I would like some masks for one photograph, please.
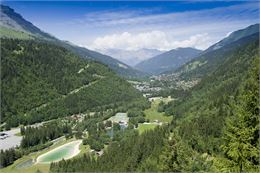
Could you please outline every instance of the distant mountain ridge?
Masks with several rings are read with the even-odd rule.
[[[259,32],[259,24],[253,24],[255,25],[251,25],[243,29],[238,30],[233,32],[225,38],[220,41],[217,43],[211,46],[203,52],[205,53],[211,51],[216,50],[222,47],[238,40],[242,38],[253,34]]]
[[[100,62],[106,65],[113,70],[118,74],[121,76],[128,78],[141,78],[146,76],[146,74],[138,70],[137,70],[122,62],[107,55],[94,51],[90,50],[86,48],[73,45],[65,43],[58,42],[59,45],[62,44],[62,46],[81,56],[82,58],[86,58],[95,61]]]
[[[16,30],[17,31],[25,32],[34,36],[36,36],[47,39],[56,39],[56,38],[47,33],[44,32],[35,26],[30,22],[29,22],[23,18],[20,14],[16,13],[13,9],[7,6],[3,5],[1,5],[0,18],[0,26]]]
[[[175,49],[168,51],[156,56],[149,59],[141,62],[135,66],[138,69],[151,74],[159,74],[170,70],[174,70],[176,69],[185,63],[198,56],[201,51],[201,50],[196,49],[192,48],[178,48],[176,49]]]
[[[156,49],[152,49],[142,48],[144,49],[132,50],[114,49],[110,49],[102,50],[98,51],[101,52],[105,54],[121,60],[123,62],[131,66],[134,66],[144,60],[151,58],[160,54],[164,53],[164,51],[161,51]]]
[[[86,58],[100,62],[107,65],[112,69],[118,74],[124,77],[131,78],[143,77],[145,74],[123,63],[122,62],[111,57],[88,49],[71,44],[65,41],[62,41],[54,37],[49,34],[44,32],[23,18],[20,14],[16,13],[13,9],[9,7],[4,5],[0,5],[1,9],[0,14],[1,18],[0,19],[0,27],[1,25],[0,31],[1,37],[13,38],[28,39],[41,39],[45,41],[49,41],[55,44],[60,45],[78,54],[83,58]]]
[[[175,73],[179,74],[181,78],[186,79],[196,78],[200,78],[205,75],[215,70],[222,61],[225,61],[225,56],[226,58],[228,54],[232,54],[234,50],[235,51],[242,47],[249,42],[250,42],[259,38],[259,24],[254,24],[243,29],[236,31],[232,33],[227,37],[215,44],[211,46],[207,49],[205,51],[201,52],[201,55],[197,57],[189,62],[188,62],[174,71],[168,72],[166,73]]]

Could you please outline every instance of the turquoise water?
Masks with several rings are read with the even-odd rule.
[[[58,161],[64,159],[62,158],[67,158],[71,156],[73,153],[75,145],[75,143],[70,143],[72,144],[67,144],[57,149],[51,151],[42,156],[41,155],[38,159],[38,162],[46,163]]]

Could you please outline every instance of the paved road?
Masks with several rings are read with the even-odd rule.
[[[22,138],[22,136],[16,136],[14,135],[20,132],[20,128],[16,128],[8,131],[4,131],[0,133],[4,133],[8,134],[8,137],[5,139],[0,139],[0,150],[4,150],[17,146],[19,146],[21,142]]]

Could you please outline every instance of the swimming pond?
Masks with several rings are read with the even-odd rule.
[[[69,159],[75,156],[80,153],[79,147],[82,141],[83,140],[76,140],[78,141],[73,141],[69,143],[65,144],[50,151],[44,154],[40,155],[37,159],[37,163],[48,163],[55,162],[59,161],[63,159]]]

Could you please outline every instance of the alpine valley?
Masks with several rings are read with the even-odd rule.
[[[21,172],[32,173],[49,172],[53,173],[62,172],[259,172],[259,156],[260,152],[259,133],[259,28],[259,24],[255,24],[233,31],[227,36],[203,51],[189,46],[169,49],[167,52],[152,48],[145,48],[134,51],[115,49],[108,49],[102,53],[79,46],[68,41],[63,41],[37,27],[23,17],[10,7],[2,4],[0,15],[1,57],[1,94],[0,171],[4,173]],[[125,22],[124,13],[119,17],[119,22]],[[116,15],[110,12],[105,19]],[[128,17],[134,14],[129,12]],[[129,58],[137,60],[132,62]]]

